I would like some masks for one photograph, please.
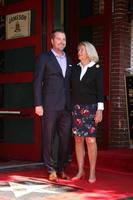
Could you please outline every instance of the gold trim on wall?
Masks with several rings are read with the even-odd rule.
[[[61,27],[63,30],[64,26],[64,0],[61,0]]]
[[[0,6],[4,6],[4,0],[0,0]]]

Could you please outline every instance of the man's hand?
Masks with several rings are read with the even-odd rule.
[[[36,106],[35,109],[35,113],[39,116],[43,116],[44,113],[43,108],[42,106]]]

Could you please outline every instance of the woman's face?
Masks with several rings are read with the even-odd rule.
[[[80,45],[78,48],[78,58],[80,61],[89,60],[89,57],[87,53],[86,49],[84,45]]]

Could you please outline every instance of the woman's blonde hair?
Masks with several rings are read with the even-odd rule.
[[[99,61],[99,57],[96,49],[94,46],[94,45],[87,41],[81,41],[78,46],[82,46],[81,45],[85,46],[86,50],[88,55],[91,60],[91,61],[98,62]]]

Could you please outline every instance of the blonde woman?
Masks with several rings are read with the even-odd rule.
[[[96,138],[97,128],[97,124],[102,121],[103,115],[104,105],[103,100],[104,102],[103,85],[103,71],[102,67],[98,64],[99,59],[98,54],[95,48],[92,44],[87,41],[81,41],[78,46],[78,58],[80,62],[73,68],[72,75],[72,97],[73,107],[72,118],[73,116],[72,132],[75,138],[75,149],[78,166],[78,171],[76,175],[71,180],[77,180],[82,178],[85,173],[84,169],[85,141],[87,145],[87,149],[89,160],[89,177],[88,181],[93,184],[96,180],[96,174],[95,172],[97,156],[97,147]]]

